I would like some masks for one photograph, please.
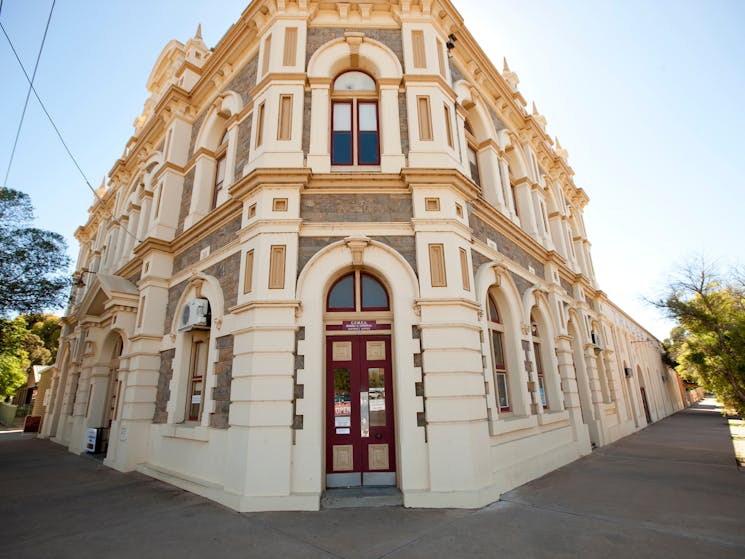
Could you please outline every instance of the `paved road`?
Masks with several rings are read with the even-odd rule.
[[[0,440],[0,532],[2,536],[2,556],[30,558],[232,558],[451,558],[511,557],[706,558],[745,558],[745,475],[736,468],[728,428],[710,400],[679,413],[617,443],[504,495],[501,501],[480,510],[414,510],[399,508],[328,510],[315,513],[236,513],[206,500],[136,473],[121,474],[45,440]]]

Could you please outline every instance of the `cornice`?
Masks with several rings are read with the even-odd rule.
[[[230,187],[228,191],[231,197],[235,199],[241,199],[245,197],[256,187],[260,185],[269,186],[287,186],[291,185],[306,186],[312,174],[310,169],[304,168],[300,169],[286,168],[257,168],[237,181]]]

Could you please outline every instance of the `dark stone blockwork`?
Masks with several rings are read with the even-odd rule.
[[[237,215],[223,226],[204,237],[175,256],[173,267],[173,273],[176,274],[199,261],[199,255],[204,248],[209,247],[211,252],[218,250],[234,240],[241,227],[241,216]]]
[[[329,195],[316,194],[303,196],[301,202],[300,217],[309,222],[409,222],[413,214],[411,196],[407,194],[341,194]]]
[[[219,428],[227,428],[229,425],[228,421],[230,402],[230,395],[232,379],[233,354],[234,340],[233,335],[228,335],[217,338],[216,342],[216,346],[218,354],[217,359],[214,365],[214,371],[215,383],[212,396],[215,403],[215,412],[210,414],[210,427]]]
[[[153,422],[157,424],[166,423],[167,419],[167,406],[170,396],[170,383],[173,373],[173,362],[175,355],[175,349],[170,349],[160,353],[161,364],[159,370],[159,374]]]
[[[487,238],[496,242],[499,252],[503,254],[526,269],[532,267],[537,276],[544,277],[545,273],[544,266],[540,261],[526,252],[500,232],[490,226],[482,220],[471,213],[469,220],[474,236],[486,244]]]
[[[298,258],[298,275],[313,256],[325,247],[343,239],[345,237],[302,237],[299,239]],[[417,272],[416,263],[416,253],[415,238],[412,236],[381,236],[377,237],[371,237],[372,240],[380,242],[389,246],[401,254],[414,271]]]

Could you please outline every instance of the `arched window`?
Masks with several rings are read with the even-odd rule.
[[[509,393],[509,376],[506,361],[504,347],[504,337],[505,329],[500,317],[496,303],[491,295],[487,297],[488,325],[490,342],[492,354],[492,364],[497,397],[499,409],[502,412],[510,411],[511,407]]]
[[[334,80],[332,96],[332,110],[331,165],[380,165],[378,106],[377,100],[378,94],[375,81],[369,75],[359,71],[348,71],[340,75]]]
[[[532,312],[531,314],[531,329],[533,341],[533,347],[535,359],[535,364],[541,403],[544,409],[548,409],[548,397],[546,387],[542,351],[543,348],[541,334],[539,326]]]
[[[330,289],[327,298],[326,308],[328,312],[386,311],[390,309],[389,297],[386,289],[375,277],[365,272],[355,271],[337,280]]]
[[[187,387],[186,412],[185,417],[186,421],[191,421],[200,422],[202,413],[204,400],[204,389],[206,378],[208,360],[209,338],[209,331],[195,331],[191,333],[191,344],[189,364],[189,379]]]

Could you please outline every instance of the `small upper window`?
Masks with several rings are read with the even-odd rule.
[[[375,81],[368,75],[359,71],[350,71],[342,74],[335,79],[333,87],[335,92],[344,91],[376,91],[376,86]]]

